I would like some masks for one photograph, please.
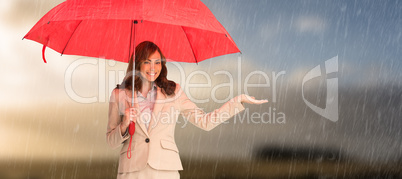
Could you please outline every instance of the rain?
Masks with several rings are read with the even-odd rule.
[[[239,94],[246,93],[258,99],[269,99],[268,103],[260,105],[245,104],[246,110],[207,133],[180,117],[175,130],[175,140],[178,147],[184,170],[179,172],[183,178],[402,178],[402,83],[402,61],[398,60],[402,55],[402,2],[395,0],[353,0],[252,0],[202,0],[232,37],[241,52],[209,59],[197,64],[172,62],[168,64],[168,78],[180,84],[190,99],[207,112],[212,111]],[[105,139],[110,93],[124,77],[127,64],[110,60],[60,54],[50,48],[46,50],[47,63],[43,63],[41,54],[42,45],[22,38],[45,13],[63,1],[59,0],[12,0],[0,2],[0,86],[0,178],[12,179],[29,178],[116,178],[120,151],[109,148]]]

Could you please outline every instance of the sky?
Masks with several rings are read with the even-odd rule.
[[[276,71],[285,70],[291,72],[306,68],[337,55],[340,57],[340,69],[347,78],[342,79],[341,84],[349,85],[374,85],[380,80],[387,84],[399,84],[401,62],[397,60],[400,55],[401,27],[401,3],[397,1],[324,1],[270,1],[262,0],[251,3],[244,1],[218,1],[228,8],[217,7],[215,15],[222,20],[230,18],[225,26],[233,36],[243,53],[267,67]],[[211,9],[214,13],[214,5],[210,5]],[[210,4],[219,4],[214,2]]]
[[[347,154],[363,160],[388,162],[393,158],[402,158],[401,129],[401,80],[402,5],[401,1],[351,0],[324,1],[302,0],[203,0],[235,41],[242,53],[219,57],[197,64],[168,64],[169,78],[185,86],[191,83],[207,83],[208,79],[199,76],[188,78],[196,70],[210,75],[211,87],[186,91],[195,99],[209,99],[209,102],[198,102],[199,106],[209,110],[219,107],[222,102],[214,103],[212,97],[213,88],[229,80],[228,76],[219,75],[218,71],[224,70],[233,75],[234,95],[245,93],[244,86],[247,76],[254,71],[263,72],[250,78],[251,83],[265,84],[268,76],[270,87],[250,88],[248,92],[257,98],[270,100],[269,104],[258,106],[248,106],[250,110],[262,113],[274,108],[286,115],[286,124],[236,124],[232,122],[207,133],[192,126],[181,127],[184,123],[179,124],[176,136],[182,156],[211,157],[227,157],[240,156],[244,158],[251,158],[256,147],[270,145],[295,146],[326,146],[345,150]],[[39,158],[52,159],[56,157],[75,158],[107,157],[114,158],[118,153],[107,148],[105,141],[109,93],[124,76],[126,64],[83,57],[61,55],[50,49],[45,50],[48,63],[43,63],[41,55],[42,45],[29,40],[20,40],[47,11],[63,1],[45,0],[12,0],[0,2],[0,87],[0,137],[0,144],[8,147],[0,149],[0,156],[10,160]],[[303,78],[308,71],[319,65],[323,68],[325,61],[338,56],[339,110],[339,121],[332,122],[316,114],[304,103],[301,95]],[[307,96],[319,105],[325,105],[325,78],[310,83],[309,92],[319,94]],[[231,95],[225,89],[216,90],[217,98],[222,100]],[[277,81],[277,94],[273,94],[273,78],[281,72],[285,72]],[[212,146],[217,149],[215,153],[207,153],[205,149]],[[185,141],[192,141],[192,145],[184,145]],[[17,138],[4,137],[11,134]],[[71,68],[79,63],[79,67]],[[238,76],[239,68],[242,74]],[[275,96],[277,101],[272,101]]]

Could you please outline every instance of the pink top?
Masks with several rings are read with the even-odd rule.
[[[141,117],[140,115],[139,119],[144,121],[143,121],[148,129],[151,118],[151,114],[153,110],[156,98],[157,90],[157,88],[155,84],[154,83],[152,89],[148,92],[146,97],[145,97],[139,92],[137,92],[137,98],[139,109],[141,113]]]

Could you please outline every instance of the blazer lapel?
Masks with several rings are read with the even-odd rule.
[[[148,133],[150,133],[153,128],[157,125],[160,119],[159,120],[161,114],[160,113],[163,108],[164,104],[165,104],[165,100],[166,96],[161,92],[161,88],[159,87],[157,87],[157,94],[152,113],[151,119],[148,130]]]
[[[149,137],[148,131],[143,120],[137,119],[136,121],[137,123],[140,127],[143,132]],[[138,103],[137,97],[137,93],[134,93],[134,108],[136,109],[137,113],[137,117],[140,117],[141,115],[140,109]],[[124,90],[126,91],[126,96],[128,97],[126,101],[129,105],[127,106],[131,106],[131,100],[132,92],[128,90]]]

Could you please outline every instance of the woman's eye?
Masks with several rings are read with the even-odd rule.
[[[149,62],[147,61],[145,61],[144,64],[149,64]]]
[[[158,65],[162,63],[160,62],[156,62],[157,65],[158,63]]]

